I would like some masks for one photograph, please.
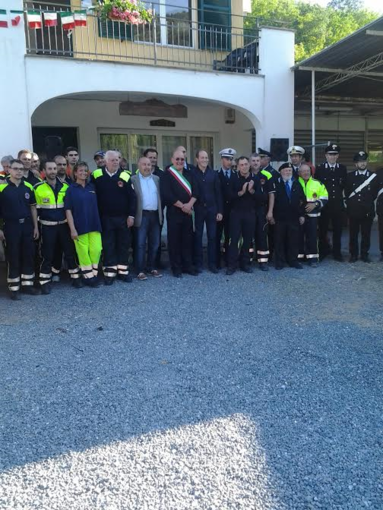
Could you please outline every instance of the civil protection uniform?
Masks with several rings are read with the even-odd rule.
[[[230,217],[230,240],[228,258],[228,271],[235,271],[238,261],[242,270],[249,270],[250,262],[250,255],[249,251],[255,228],[255,217],[256,201],[261,198],[261,193],[259,188],[253,175],[251,174],[246,178],[239,174],[232,180],[231,189],[231,197],[232,205]],[[238,197],[238,193],[242,191],[243,185],[252,181],[254,182],[252,193],[247,188],[244,195]],[[239,250],[239,244],[242,237],[242,246]]]
[[[222,260],[222,255],[227,266],[228,262],[228,251],[230,236],[230,216],[232,207],[231,190],[232,183],[237,179],[237,173],[232,170],[225,170],[221,168],[218,172],[218,176],[221,188],[221,193],[223,205],[223,217],[222,221],[217,223],[216,228],[216,260],[217,268],[221,268]],[[224,237],[224,242],[221,248],[222,234]]]
[[[201,269],[203,265],[203,246],[202,241],[203,237],[204,225],[206,224],[208,247],[207,246],[208,263],[209,269],[216,269],[217,262],[216,255],[216,248],[217,214],[223,214],[223,205],[220,180],[217,172],[207,167],[204,173],[198,166],[194,168],[193,172],[198,183],[199,197],[194,206],[195,216],[194,251],[194,264],[197,269]]]
[[[95,170],[92,174],[92,180],[95,185],[102,228],[103,264],[103,272],[107,282],[112,282],[117,275],[125,281],[129,275],[128,266],[129,252],[131,236],[130,235],[130,230],[127,225],[127,220],[129,216],[134,218],[136,211],[136,207],[137,201],[135,192],[131,182],[130,176],[127,172],[120,169],[111,176],[105,168]]]
[[[40,268],[39,282],[43,286],[51,282],[53,264],[58,245],[60,246],[67,262],[68,270],[73,284],[76,285],[78,280],[81,276],[75,260],[75,251],[73,242],[71,238],[64,207],[64,198],[69,186],[56,179],[56,183],[54,189],[47,181],[43,181],[35,185],[34,189],[39,222],[41,226],[41,245],[40,245],[42,261]]]
[[[282,267],[286,253],[287,261],[290,265],[294,265],[298,262],[299,244],[299,233],[300,229],[299,218],[305,216],[305,210],[306,198],[301,185],[297,180],[292,179],[291,188],[287,189],[288,184],[281,177],[275,182],[276,190],[275,202],[273,214],[275,221],[275,267]]]
[[[14,292],[20,291],[20,287],[28,287],[33,286],[35,273],[34,272],[34,265],[35,247],[33,235],[34,229],[31,212],[31,206],[35,204],[35,198],[33,187],[27,182],[23,181],[17,186],[8,179],[5,183],[0,184],[0,217],[4,220],[5,250],[8,268],[7,280],[9,291]]]
[[[168,248],[170,264],[174,275],[178,276],[183,272],[193,272],[192,259],[193,233],[193,215],[189,215],[185,213],[179,208],[174,205],[178,200],[184,204],[189,202],[191,198],[198,199],[198,185],[195,177],[192,171],[184,169],[182,174],[176,170],[172,165],[164,173],[163,177],[160,181],[162,203],[167,207],[167,218]]]
[[[268,241],[268,236],[269,226],[266,218],[268,205],[269,195],[271,194],[275,194],[275,181],[270,172],[264,169],[257,172],[259,173],[253,176],[256,183],[256,187],[261,192],[256,202],[255,215],[255,224],[253,248],[250,248],[250,261],[253,261],[253,254],[256,250],[257,261],[260,265],[260,267],[266,267],[261,264],[267,264],[270,256]]]
[[[370,247],[370,241],[372,224],[375,214],[375,209],[374,202],[377,196],[379,187],[377,174],[370,172],[367,168],[363,171],[357,170],[348,174],[347,177],[345,192],[346,196],[347,212],[349,220],[350,238],[349,245],[350,255],[352,259],[356,260],[359,255],[359,231],[361,234],[361,248],[360,252],[362,260],[367,260]]]
[[[322,209],[326,205],[328,198],[328,193],[325,186],[319,181],[311,177],[306,181],[301,177],[298,178],[305,194],[307,204],[311,203],[315,203],[315,209],[310,213],[305,212],[305,223],[301,226],[300,231],[301,238],[300,241],[300,247],[298,257],[301,261],[305,258],[310,262],[317,263],[319,258],[317,237],[318,219],[320,218]]]
[[[101,223],[99,215],[95,188],[93,183],[88,183],[84,186],[74,182],[67,191],[64,200],[65,210],[70,210],[72,214],[75,228],[78,234],[78,238],[74,240],[74,243],[80,268],[83,276],[87,283],[96,281],[94,280],[98,275],[98,267],[101,255],[102,248],[101,233]]]

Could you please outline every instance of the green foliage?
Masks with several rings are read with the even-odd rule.
[[[281,26],[295,30],[295,61],[301,61],[348,35],[379,17],[377,13],[361,8],[361,0],[332,0],[326,8],[316,4],[310,4],[297,0],[252,0],[252,12],[245,22],[246,29],[250,30],[255,24],[254,17],[258,19],[261,26]]]

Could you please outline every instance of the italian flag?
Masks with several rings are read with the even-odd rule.
[[[87,25],[87,19],[86,10],[78,10],[74,12],[75,27],[86,27]]]
[[[0,28],[8,28],[8,22],[6,14],[6,10],[0,9]]]
[[[27,11],[27,15],[28,27],[31,29],[41,29],[42,27],[42,16],[40,12],[38,11]]]
[[[57,19],[57,12],[50,11],[48,12],[44,12],[44,26],[47,27],[53,27],[57,26],[58,22]]]
[[[60,14],[62,26],[64,30],[71,30],[75,28],[75,25],[74,14],[70,12],[61,12]]]
[[[23,20],[23,16],[24,12],[22,11],[16,10],[12,10],[10,11],[11,15],[11,22],[12,26],[19,26],[21,21]]]

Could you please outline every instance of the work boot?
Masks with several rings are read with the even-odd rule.
[[[259,268],[260,270],[265,272],[269,271],[269,268],[268,263],[259,263]]]
[[[120,273],[117,277],[119,280],[125,283],[132,283],[133,279],[131,275],[130,274],[124,275],[120,275]]]
[[[41,286],[41,294],[46,295],[50,294],[51,292],[51,285],[52,284],[48,283]]]
[[[21,300],[20,291],[10,291],[10,296],[11,300]]]
[[[35,288],[32,286],[22,286],[22,293],[30,295],[40,295],[40,293],[41,293],[39,289]]]

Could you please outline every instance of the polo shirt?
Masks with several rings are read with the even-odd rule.
[[[85,234],[91,232],[101,232],[101,224],[98,209],[97,198],[94,184],[89,183],[84,187],[81,185],[73,182],[65,194],[64,203],[65,210],[70,210],[72,213],[75,227],[79,235]]]
[[[22,180],[18,186],[8,179],[5,183],[0,185],[0,217],[2,217],[5,222],[29,218],[31,218],[31,211],[30,206],[36,204],[33,188]]]

